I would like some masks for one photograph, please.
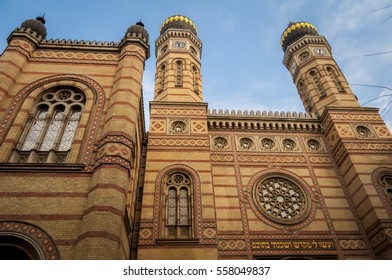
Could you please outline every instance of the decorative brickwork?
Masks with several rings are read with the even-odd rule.
[[[57,247],[52,239],[48,234],[38,227],[28,223],[12,221],[0,221],[0,237],[9,236],[13,237],[20,238],[31,244],[31,245],[37,253],[41,259],[54,260],[60,259],[60,256]]]

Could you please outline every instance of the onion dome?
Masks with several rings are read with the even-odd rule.
[[[47,32],[45,25],[45,21],[44,17],[38,17],[35,19],[29,19],[25,21],[21,24],[21,28],[29,28],[33,31],[35,32],[44,39],[46,38]]]
[[[288,26],[281,36],[281,41],[280,41],[283,51],[285,52],[288,46],[290,45],[301,38],[307,35],[317,36],[319,35],[316,28],[311,24],[307,22],[290,22]]]
[[[133,34],[137,34],[135,35],[141,34],[147,41],[148,43],[149,39],[149,35],[147,31],[144,27],[144,24],[140,21],[136,23],[136,24],[129,27],[126,32],[125,34],[126,38],[128,34],[132,35]]]
[[[176,15],[168,18],[164,21],[161,27],[160,31],[160,35],[161,35],[167,30],[170,28],[179,29],[187,29],[194,33],[197,37],[197,29],[194,23],[188,18],[184,16],[180,15]]]

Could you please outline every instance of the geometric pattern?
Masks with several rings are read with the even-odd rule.
[[[386,229],[382,229],[370,239],[370,242],[373,248],[374,248],[386,240],[390,238],[392,238],[392,228],[388,228]]]
[[[218,240],[218,249],[221,250],[245,250],[246,248],[246,244],[244,240]]]
[[[336,125],[337,130],[341,137],[347,137],[354,136],[353,132],[349,125]]]
[[[152,235],[153,235],[152,228],[144,228],[139,231],[139,238],[142,239],[151,239]]]
[[[153,132],[159,132],[164,133],[165,131],[165,125],[166,121],[164,120],[152,120],[151,122],[151,126],[149,127],[151,127],[150,131]]]
[[[34,247],[38,247],[43,259],[52,260],[56,260],[60,259],[60,256],[56,246],[52,238],[39,228],[31,224],[23,222],[9,221],[2,221],[0,224],[0,235],[14,236],[28,240],[35,243]]]
[[[201,133],[206,132],[206,122],[204,121],[192,121],[192,132],[195,133]]]
[[[342,249],[348,250],[352,250],[367,249],[365,242],[362,240],[339,240],[339,244]]]
[[[385,125],[373,125],[373,127],[379,137],[390,137],[391,135],[391,134],[388,129]]]
[[[216,238],[216,228],[213,228],[209,227],[207,228],[203,228],[203,238],[212,239],[212,238]]]

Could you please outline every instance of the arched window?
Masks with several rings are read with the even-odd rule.
[[[198,84],[199,86],[199,74],[197,69],[194,65],[192,68],[192,78],[193,88],[196,93],[200,92],[199,91]]]
[[[335,85],[338,90],[338,91],[343,92],[345,91],[342,85],[334,68],[330,66],[327,66],[326,68],[326,72],[327,72],[330,78],[331,78]]]
[[[314,85],[320,96],[321,97],[325,96],[326,94],[321,82],[319,73],[315,70],[314,69],[309,72],[312,81]]]
[[[164,220],[164,238],[173,239],[187,239],[192,237],[192,209],[191,204],[192,182],[189,176],[182,172],[172,172],[166,177],[164,189],[165,187]]]
[[[19,142],[13,152],[11,158],[11,162],[25,163],[27,162],[32,163],[36,162],[41,163],[64,163],[69,152],[80,120],[82,111],[85,103],[85,95],[73,88],[53,88],[42,94],[36,103],[26,125]]]
[[[159,68],[158,74],[157,85],[157,91],[159,92],[163,90],[164,88],[165,83],[166,67],[167,66],[163,65]]]
[[[380,174],[378,180],[380,186],[381,186],[390,202],[392,203],[392,172],[389,173],[387,172]]]
[[[301,79],[298,83],[298,91],[302,100],[303,100],[304,105],[306,112],[310,112],[311,110],[311,108],[308,97],[306,90],[306,88],[303,81]]]
[[[180,87],[183,86],[183,62],[181,60],[177,60],[176,63],[176,76],[175,85]]]

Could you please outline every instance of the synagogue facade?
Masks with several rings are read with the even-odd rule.
[[[392,259],[392,136],[376,108],[361,107],[333,56],[331,46],[312,24],[305,22],[290,23],[281,36],[283,63],[290,73],[306,113],[214,110],[203,100],[202,77],[202,42],[198,35],[196,26],[188,17],[177,15],[165,19],[155,42],[156,67],[154,97],[150,103],[150,125],[147,133],[145,126],[142,85],[144,65],[150,54],[149,35],[141,21],[129,27],[120,42],[106,42],[48,39],[44,18],[26,20],[8,36],[8,44],[0,59],[0,259],[333,259]]]

